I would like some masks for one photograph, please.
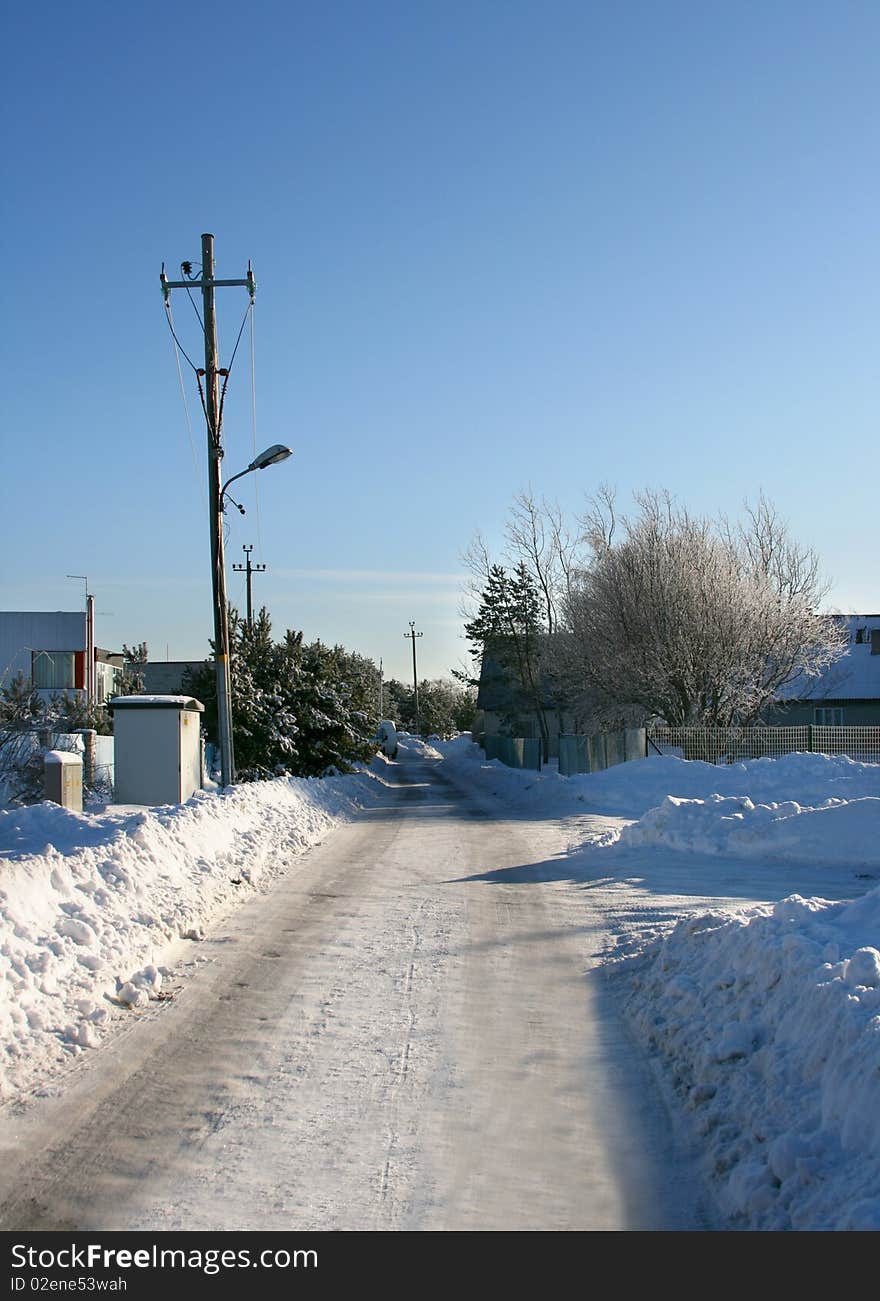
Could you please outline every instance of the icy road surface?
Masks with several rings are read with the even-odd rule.
[[[189,944],[176,998],[143,1013],[67,1075],[58,1094],[6,1113],[0,1151],[0,1229],[270,1230],[505,1229],[575,1230],[712,1228],[715,1219],[641,1054],[630,1039],[597,967],[610,925],[600,898],[560,868],[558,828],[518,817],[454,784],[435,760],[407,756],[389,771],[388,799],[301,857],[269,893],[250,900],[201,945]]]

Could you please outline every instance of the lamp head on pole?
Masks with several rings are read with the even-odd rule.
[[[286,459],[292,455],[292,449],[280,444],[275,444],[262,452],[254,459],[248,467],[248,471],[263,469]]]

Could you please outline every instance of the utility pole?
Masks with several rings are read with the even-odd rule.
[[[221,462],[224,454],[221,439],[221,409],[219,377],[228,378],[228,372],[219,368],[214,292],[216,287],[243,286],[248,288],[252,302],[257,286],[249,263],[247,279],[238,280],[214,280],[214,238],[212,234],[203,234],[201,271],[199,276],[192,276],[192,266],[187,262],[181,263],[183,275],[191,278],[175,282],[168,281],[163,268],[160,278],[167,305],[172,288],[202,288],[205,370],[196,374],[204,380],[204,401],[208,438],[208,480],[214,619],[215,664],[222,786],[234,784],[235,776],[232,725],[229,636],[223,529],[223,508]]]
[[[95,626],[94,596],[89,593],[88,577],[83,575],[73,575],[67,574],[68,578],[84,580],[85,586],[85,639],[84,690],[87,704],[92,705],[96,699]]]
[[[418,690],[418,684],[416,660],[416,639],[423,636],[423,632],[415,632],[415,621],[410,621],[409,625],[411,632],[404,634],[404,637],[412,640],[413,669],[414,689],[414,703],[416,726],[416,734],[420,735],[421,730],[420,721]]]
[[[251,554],[253,550],[253,545],[247,545],[243,544],[242,548],[246,555],[246,566],[238,564],[233,564],[233,571],[246,573],[247,611],[247,623],[250,630],[253,626],[252,603],[252,573],[266,572],[266,564],[251,565]]]

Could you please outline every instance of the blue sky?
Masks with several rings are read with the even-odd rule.
[[[201,232],[215,234],[218,276],[236,278],[255,265],[256,444],[289,443],[295,458],[237,485],[248,514],[228,513],[227,563],[242,562],[244,543],[269,567],[253,584],[280,635],[288,625],[383,661],[387,674],[411,676],[410,619],[425,633],[418,646],[420,675],[445,675],[465,654],[460,615],[460,556],[477,527],[497,547],[512,496],[530,486],[575,515],[598,485],[669,489],[696,512],[732,514],[763,489],[833,578],[831,605],[864,612],[880,609],[873,532],[876,510],[880,6],[767,0],[757,3],[382,2],[84,4],[7,8],[4,37],[5,192],[0,609],[77,608],[86,574],[96,598],[100,645],[147,640],[153,658],[207,655],[211,607],[204,431],[191,374],[185,369],[195,465],[157,278],[163,261],[176,279],[182,258],[199,261]],[[231,377],[224,436],[229,475],[253,458],[250,344],[246,333]],[[226,362],[248,300],[243,289],[218,291],[222,359]],[[180,292],[171,301],[183,346],[199,357],[198,322]],[[230,597],[244,607],[243,581],[230,571]]]

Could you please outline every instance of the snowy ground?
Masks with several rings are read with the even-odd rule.
[[[581,777],[515,772],[485,761],[469,740],[431,746],[402,741],[475,790],[499,800],[513,817],[547,822],[528,868],[568,882],[602,912],[605,966],[685,1128],[704,1151],[704,1169],[733,1228],[880,1229],[880,767],[809,754],[719,768],[660,757]],[[181,936],[196,941],[222,916],[271,882],[291,859],[382,792],[375,773],[323,781],[277,781],[196,798],[180,808],[93,810],[79,817],[49,805],[0,812],[0,1034],[5,1098],[49,1089],[65,1063],[99,1044],[132,1006],[161,998]]]

